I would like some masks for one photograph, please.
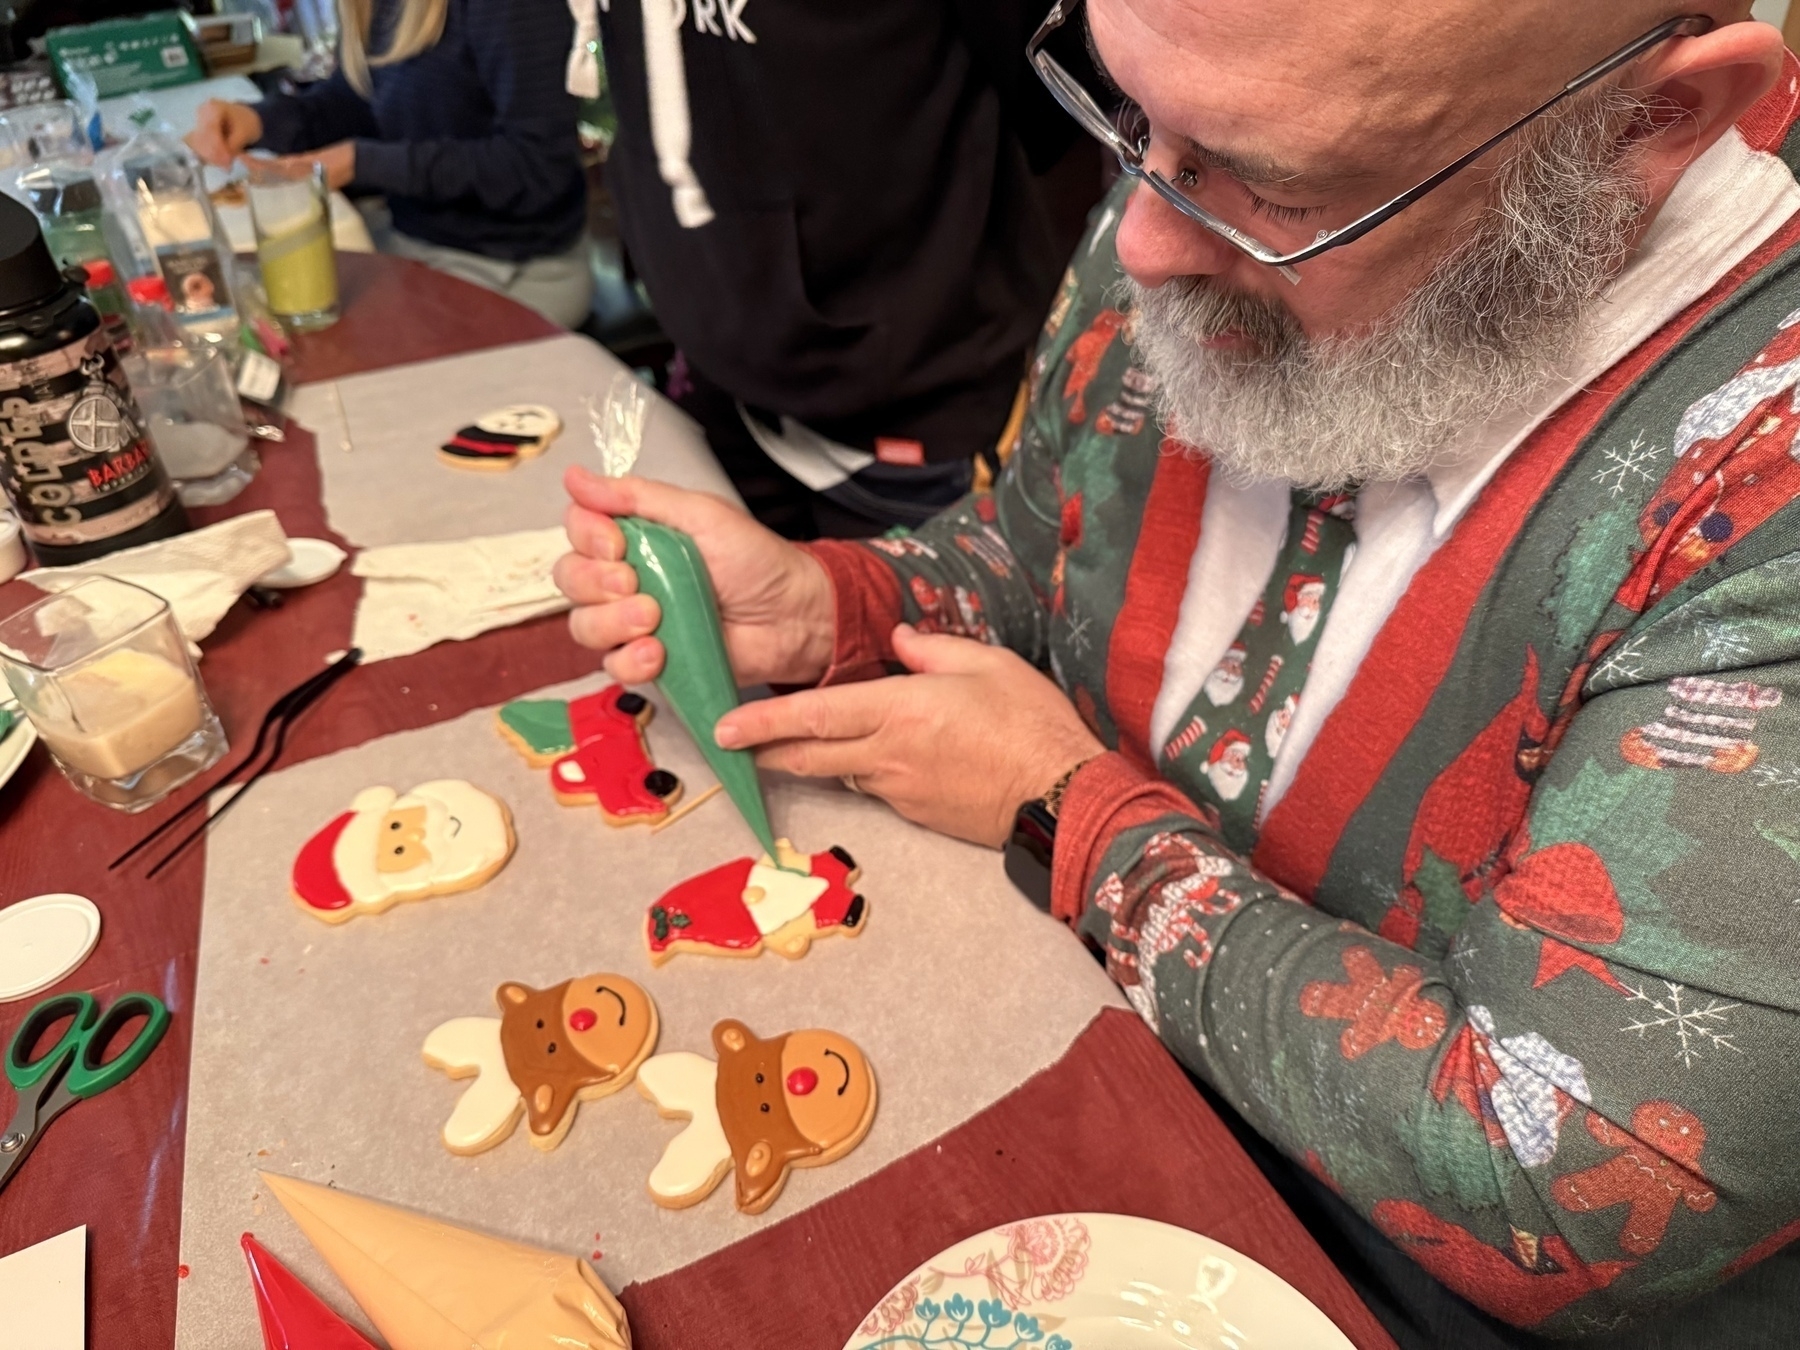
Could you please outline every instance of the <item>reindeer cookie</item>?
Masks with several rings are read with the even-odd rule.
[[[651,906],[646,918],[646,943],[652,963],[660,965],[679,952],[748,957],[758,955],[766,944],[790,960],[804,955],[815,938],[835,934],[857,936],[867,923],[867,901],[853,889],[862,873],[850,854],[841,848],[810,856],[794,851],[786,840],[777,840],[779,860],[742,858],[680,883]]]
[[[728,1172],[735,1172],[737,1208],[746,1213],[761,1213],[775,1201],[791,1168],[821,1166],[838,1160],[860,1144],[872,1124],[878,1100],[873,1072],[861,1049],[837,1032],[805,1029],[763,1041],[741,1022],[726,1019],[712,1029],[717,1062],[687,1051],[649,1058],[638,1072],[638,1088],[664,1116],[692,1121],[668,1146],[648,1180],[651,1199],[668,1208],[685,1208],[706,1199]]]
[[[577,1102],[607,1096],[627,1085],[656,1044],[659,1014],[643,988],[622,976],[602,973],[567,981],[542,991],[510,981],[495,991],[501,1018],[467,1017],[444,1022],[429,1035],[422,1050],[427,1064],[455,1078],[475,1077],[442,1130],[443,1141],[451,1152],[468,1155],[496,1146],[509,1136],[521,1114],[528,1115],[531,1143],[546,1151],[557,1147],[573,1123]]]

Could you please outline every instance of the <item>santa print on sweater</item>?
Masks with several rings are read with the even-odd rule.
[[[967,588],[993,639],[1052,671],[1100,737],[1118,750],[1078,773],[1062,803],[1052,909],[1098,946],[1132,1004],[1182,1062],[1454,1291],[1507,1321],[1563,1336],[1649,1316],[1779,1252],[1800,1230],[1800,1123],[1777,1103],[1794,1098],[1796,1019],[1787,946],[1800,844],[1793,803],[1800,788],[1799,555],[1800,219],[1790,219],[1637,348],[1578,390],[1498,466],[1419,567],[1266,812],[1248,859],[1224,847],[1203,799],[1228,799],[1243,746],[1223,734],[1267,681],[1268,657],[1228,651],[1159,740],[1149,732],[1206,514],[1211,464],[1190,448],[1094,420],[1120,398],[1132,357],[1108,233],[1116,211],[1079,250],[1068,320],[1045,341],[1018,451],[994,490],[915,532],[923,553],[879,559],[879,581],[821,548],[852,637],[836,668],[873,671],[889,624]],[[1800,66],[1791,62],[1778,91],[1740,124],[1735,165],[1776,153],[1794,129]],[[1288,561],[1262,616],[1288,654],[1315,567]],[[1007,581],[950,542],[979,514],[1009,554]]]

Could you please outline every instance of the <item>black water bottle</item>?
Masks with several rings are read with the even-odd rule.
[[[40,566],[67,565],[177,534],[189,528],[185,513],[155,452],[107,334],[79,284],[58,271],[31,211],[12,199],[0,195],[0,482]]]

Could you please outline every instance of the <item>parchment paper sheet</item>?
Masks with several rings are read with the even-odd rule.
[[[793,963],[769,951],[753,960],[681,956],[652,969],[641,936],[646,907],[675,881],[755,850],[750,833],[722,794],[662,833],[606,827],[593,808],[564,808],[496,730],[492,710],[389,737],[271,775],[210,837],[193,1039],[184,1194],[178,1345],[197,1349],[254,1344],[256,1318],[237,1235],[251,1230],[346,1316],[366,1323],[254,1174],[261,1167],[336,1185],[509,1237],[591,1257],[613,1289],[681,1267],[824,1198],[956,1126],[1059,1058],[1100,1009],[1121,1002],[1103,972],[1061,925],[1034,910],[1005,880],[997,854],[919,831],[878,803],[832,786],[769,778],[769,804],[776,830],[812,852],[839,843],[858,858],[871,916],[861,936],[826,938]],[[464,1086],[423,1065],[419,1050],[429,1030],[448,1017],[495,1014],[493,990],[508,978],[542,987],[598,969],[625,973],[649,989],[662,1015],[659,1049],[709,1051],[712,1024],[735,1015],[764,1036],[811,1025],[841,1030],[869,1053],[881,1092],[877,1118],[865,1143],[838,1164],[794,1172],[773,1208],[758,1218],[737,1213],[727,1183],[696,1208],[668,1212],[647,1197],[644,1180],[677,1130],[632,1088],[581,1106],[573,1129],[554,1153],[534,1149],[521,1126],[505,1144],[471,1159],[450,1155],[438,1133]],[[302,842],[371,783],[404,789],[435,777],[466,777],[511,805],[519,844],[511,864],[487,887],[329,926],[302,913],[288,896],[287,871]],[[649,731],[653,757],[697,793],[713,781],[673,713],[661,706]],[[546,695],[599,687],[600,676]]]
[[[326,511],[331,527],[357,547],[450,540],[561,525],[567,500],[560,483],[565,467],[577,462],[597,470],[600,463],[581,400],[585,394],[602,405],[613,376],[628,369],[615,357],[585,336],[569,334],[302,386],[295,395],[291,413],[315,435]],[[449,467],[436,448],[485,413],[513,403],[542,403],[558,411],[564,430],[543,454],[503,473]],[[644,476],[739,499],[716,463],[697,424],[666,399],[653,393],[637,471]]]

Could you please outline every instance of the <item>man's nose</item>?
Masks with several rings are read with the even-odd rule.
[[[1170,205],[1148,184],[1140,183],[1129,198],[1116,234],[1117,255],[1124,271],[1140,284],[1150,289],[1179,276],[1217,276],[1227,271],[1243,256],[1232,246]]]

